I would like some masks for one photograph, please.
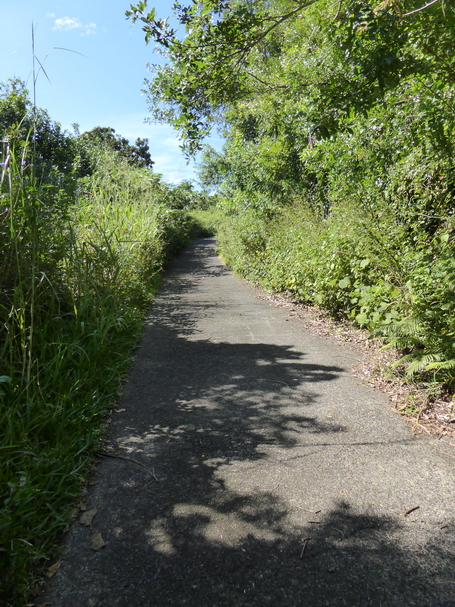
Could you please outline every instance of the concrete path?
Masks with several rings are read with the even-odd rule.
[[[103,458],[85,500],[88,511],[98,509],[89,527],[77,522],[68,535],[60,567],[43,600],[55,607],[158,607],[188,605],[193,607],[408,606],[455,606],[455,452],[434,440],[412,436],[411,431],[390,407],[385,397],[357,380],[348,370],[359,354],[347,346],[305,332],[297,320],[289,317],[288,312],[263,300],[231,275],[214,253],[214,239],[200,239],[174,261],[153,307],[118,411],[114,413],[107,439],[111,453],[124,458]],[[106,544],[96,551],[91,547],[92,538]]]

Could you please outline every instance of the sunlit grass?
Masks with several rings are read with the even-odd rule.
[[[213,206],[207,209],[194,209],[190,211],[190,214],[200,228],[200,232],[202,236],[213,236],[217,234],[228,221],[226,215],[220,210],[215,207],[217,206]]]

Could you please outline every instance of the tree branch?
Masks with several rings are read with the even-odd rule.
[[[283,89],[287,89],[290,87],[287,85],[273,84],[265,82],[255,75],[249,71],[245,70],[247,74],[262,84],[266,86],[270,89],[276,89],[278,88]]]
[[[416,13],[420,12],[424,10],[435,3],[441,1],[439,0],[432,0],[432,1],[423,6],[419,8],[409,12],[402,15],[402,17],[406,17]]]

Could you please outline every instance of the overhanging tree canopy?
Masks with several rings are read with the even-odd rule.
[[[317,136],[328,136],[338,129],[343,119],[355,113],[366,111],[383,96],[384,92],[397,86],[406,79],[422,77],[430,79],[429,86],[439,87],[440,81],[453,80],[454,9],[442,0],[422,5],[421,0],[340,0],[333,2],[326,0],[276,0],[272,2],[261,0],[197,0],[188,6],[178,3],[174,5],[174,17],[179,27],[173,28],[167,19],[157,19],[154,8],[149,11],[145,1],[132,6],[126,14],[133,22],[142,21],[147,44],[153,40],[170,61],[167,65],[155,67],[155,79],[146,81],[147,93],[155,119],[169,122],[181,132],[185,149],[190,155],[200,148],[202,140],[216,121],[223,121],[230,109],[272,93],[278,98],[298,100],[303,96],[312,100],[313,112],[319,119],[309,119]]]

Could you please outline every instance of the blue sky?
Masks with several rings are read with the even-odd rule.
[[[166,124],[144,124],[144,119],[149,115],[146,98],[141,92],[144,78],[151,76],[146,67],[147,63],[158,63],[163,60],[153,52],[153,43],[146,47],[140,23],[133,25],[125,17],[125,11],[129,9],[131,2],[127,0],[25,0],[18,2],[0,0],[0,81],[18,77],[26,82],[29,89],[33,89],[32,66],[32,22],[35,29],[35,54],[43,64],[50,81],[41,73],[38,77],[36,91],[38,106],[47,110],[52,120],[60,122],[64,129],[72,130],[72,123],[78,123],[82,132],[98,126],[110,126],[119,134],[132,140],[142,136],[148,138],[155,171],[161,173],[166,181],[177,183],[184,179],[195,179],[194,163],[188,165],[179,148],[178,134]],[[149,7],[156,7],[158,17],[166,17],[172,14],[173,0],[149,0]],[[216,137],[209,142],[218,149],[222,142]],[[57,50],[58,46],[75,52]]]

